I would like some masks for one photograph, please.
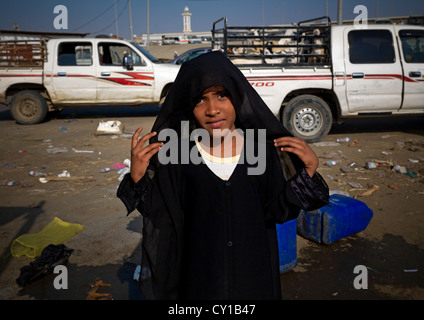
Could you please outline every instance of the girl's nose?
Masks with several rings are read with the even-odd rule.
[[[206,115],[210,116],[214,116],[220,113],[220,110],[217,101],[215,101],[212,99],[207,101]]]

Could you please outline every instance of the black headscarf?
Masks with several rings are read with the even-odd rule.
[[[193,109],[204,90],[212,86],[222,86],[229,92],[236,114],[236,127],[243,130],[248,129],[266,129],[267,142],[271,143],[276,138],[291,135],[271,111],[240,70],[222,53],[218,51],[214,51],[202,55],[183,64],[172,87],[169,92],[153,126],[152,131],[160,132],[164,128],[174,129],[178,132],[181,126],[181,121],[193,121]],[[287,179],[294,175],[295,170],[291,161],[299,162],[296,156],[287,154],[279,151],[279,156]],[[152,160],[153,167],[160,166],[156,155]],[[157,134],[149,142],[157,142]]]
[[[140,287],[144,299],[178,299],[180,290],[180,278],[183,266],[184,232],[185,211],[184,200],[181,196],[182,181],[186,177],[182,175],[184,167],[179,165],[160,165],[157,154],[151,159],[147,177],[144,181],[144,191],[136,191],[130,175],[125,177],[118,190],[118,195],[129,207],[132,205],[138,208],[143,215],[142,268]],[[153,131],[159,132],[164,129],[174,129],[184,139],[180,121],[194,121],[193,109],[204,90],[212,86],[222,86],[229,92],[236,114],[236,127],[244,131],[248,129],[266,129],[267,140],[266,153],[273,157],[277,156],[274,150],[273,138],[290,135],[269,109],[238,68],[220,52],[211,52],[183,64],[173,86],[170,91],[154,124]],[[309,177],[306,171],[296,176],[305,165],[293,154],[283,152],[276,148],[285,179],[290,180],[286,185],[294,185],[286,196],[303,207],[317,207],[322,204],[315,194],[322,189],[313,189],[318,183],[303,182],[305,175]],[[299,207],[284,203],[282,212],[272,211],[283,220],[298,214]],[[275,244],[275,229],[269,228],[270,241]],[[151,139],[149,143],[158,142],[158,134]],[[274,275],[279,283],[278,271]],[[268,163],[276,163],[273,158]],[[252,184],[257,180],[252,177]]]

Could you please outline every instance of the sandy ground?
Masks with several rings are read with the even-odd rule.
[[[137,212],[127,216],[123,205],[115,196],[119,174],[113,170],[102,174],[101,169],[123,162],[129,155],[130,138],[125,135],[105,136],[94,135],[101,120],[120,120],[124,126],[124,133],[132,133],[140,124],[149,129],[154,121],[154,107],[150,112],[132,108],[97,108],[91,109],[70,109],[44,123],[31,126],[16,125],[6,109],[0,113],[2,121],[0,126],[2,150],[0,157],[0,182],[18,181],[14,186],[1,186],[0,220],[1,254],[0,285],[0,299],[86,299],[93,284],[100,279],[112,286],[102,289],[116,299],[140,299],[135,283],[132,279],[133,271],[140,260],[141,218]],[[423,118],[402,118],[398,119],[368,119],[348,122],[342,125],[335,125],[323,142],[334,142],[337,138],[348,137],[358,143],[351,147],[346,143],[331,147],[311,145],[320,157],[320,171],[332,190],[346,191],[353,197],[364,193],[374,185],[380,187],[369,196],[357,197],[373,210],[374,216],[365,230],[327,245],[320,244],[297,236],[297,266],[281,276],[283,299],[424,299],[424,242],[423,229],[424,171]],[[10,256],[10,245],[20,234],[40,232],[55,216],[64,221],[83,225],[86,229],[65,242],[66,246],[74,250],[67,265],[69,282],[67,290],[56,290],[53,286],[54,274],[23,288],[14,283],[20,274],[20,268],[30,263],[32,258]],[[92,176],[92,181],[51,181],[45,184],[27,173],[32,170],[40,170],[53,177],[66,170],[73,176]],[[368,289],[356,290],[353,285],[356,275],[353,271],[358,264],[368,267]],[[325,165],[329,152],[343,155],[339,164],[330,167]],[[416,174],[411,176],[392,171],[388,163],[404,166]],[[379,159],[382,166],[376,169],[365,169],[365,162]],[[67,152],[51,154],[47,151],[54,148],[67,148]],[[346,174],[339,169],[352,162],[356,163]]]
[[[133,278],[134,267],[139,263],[142,220],[137,212],[127,216],[124,205],[116,197],[119,173],[115,170],[103,173],[102,169],[124,161],[129,156],[130,140],[129,135],[141,125],[150,130],[158,107],[103,107],[84,109],[68,109],[39,125],[23,126],[15,123],[6,107],[0,105],[0,183],[16,182],[15,186],[1,185],[0,214],[0,300],[57,299],[85,300],[96,281],[101,280],[111,285],[100,290],[114,300],[141,299]],[[284,300],[309,299],[328,300],[351,299],[392,299],[413,300],[424,299],[424,117],[408,117],[353,120],[334,125],[330,133],[322,142],[335,142],[337,138],[349,137],[353,144],[343,143],[333,146],[311,145],[320,158],[320,171],[331,189],[345,192],[363,202],[373,211],[373,218],[365,230],[327,245],[316,243],[297,235],[297,267],[281,275]],[[23,234],[40,232],[54,217],[84,226],[84,230],[63,243],[74,250],[68,261],[68,289],[56,290],[53,285],[56,274],[52,274],[28,286],[20,287],[14,282],[20,276],[20,269],[34,260],[27,257],[15,257],[10,254],[10,246],[14,239]],[[39,170],[53,178],[66,169],[72,177],[89,176],[91,181],[50,181],[44,184],[28,173],[32,170]],[[124,135],[95,135],[99,121],[118,120],[122,122]],[[368,273],[367,289],[355,289],[353,284],[356,276],[353,269],[358,265],[366,266]],[[369,161],[377,161],[381,165],[375,169],[366,169],[365,164]],[[392,171],[394,165],[405,167],[409,175]],[[336,165],[328,167],[325,163],[329,160],[341,160]],[[69,150],[61,153],[48,153],[55,148]],[[359,196],[372,188],[376,189],[369,196]]]

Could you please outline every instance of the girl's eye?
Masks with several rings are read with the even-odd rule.
[[[218,97],[221,98],[226,98],[228,96],[227,93],[223,92],[219,92]]]
[[[204,97],[200,98],[197,100],[197,104],[201,103],[201,101],[202,103],[204,99],[202,98]]]

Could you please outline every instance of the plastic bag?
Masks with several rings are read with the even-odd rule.
[[[62,243],[80,232],[85,228],[79,224],[65,222],[56,217],[39,233],[31,234],[24,234],[15,239],[12,243],[11,248],[11,252],[12,256],[17,257],[24,255],[28,256],[30,258],[34,258],[39,256],[44,248],[50,244],[56,245]]]

